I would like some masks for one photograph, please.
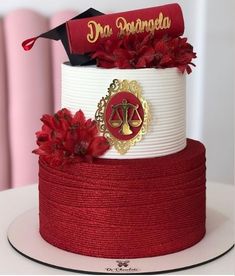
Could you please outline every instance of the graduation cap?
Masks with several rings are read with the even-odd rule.
[[[38,38],[45,38],[49,39],[56,40],[56,41],[61,40],[62,43],[68,56],[69,60],[72,65],[86,65],[95,64],[95,61],[91,59],[91,57],[87,54],[77,54],[71,53],[70,48],[67,32],[66,22],[49,31],[39,35],[40,36],[33,37],[24,41],[21,46],[25,49],[24,50],[28,51],[31,49]],[[86,18],[103,15],[103,13],[96,10],[92,8],[89,8],[89,9],[71,19],[70,21],[78,19]]]
[[[36,40],[40,37],[56,40],[61,40],[72,65],[84,65],[95,64],[95,61],[91,59],[91,55],[90,54],[95,52],[99,44],[106,39],[115,39],[121,35],[122,36],[134,34],[141,36],[150,33],[156,34],[158,38],[165,36],[176,37],[182,35],[184,32],[184,21],[182,11],[179,5],[175,3],[161,6],[136,10],[117,13],[105,15],[95,9],[91,8],[79,15],[51,30],[36,37],[30,38],[23,42],[22,45],[25,50],[30,50],[33,46]]]

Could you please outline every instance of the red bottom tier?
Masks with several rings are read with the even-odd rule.
[[[61,249],[79,254],[107,258],[137,258],[157,256],[176,252],[187,248],[199,242],[205,234],[205,184],[206,180],[205,173],[205,148],[200,142],[188,139],[186,148],[178,153],[163,157],[146,159],[124,160],[98,159],[91,163],[77,163],[59,169],[50,167],[41,161],[39,163],[40,234],[47,242]]]

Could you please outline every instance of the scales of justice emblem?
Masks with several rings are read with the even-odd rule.
[[[133,132],[131,129],[131,127],[135,128],[140,126],[141,125],[143,120],[142,119],[138,111],[139,105],[135,105],[130,103],[124,98],[122,101],[122,103],[118,104],[112,106],[112,112],[108,122],[113,128],[120,128],[120,133],[127,136],[127,135],[131,135]],[[131,110],[131,114],[129,117],[129,108]],[[138,118],[134,119],[134,115],[138,116],[136,117]],[[119,117],[115,120],[114,118],[115,116]],[[121,113],[123,115],[120,115],[120,111]]]
[[[133,146],[142,139],[142,136],[147,133],[150,117],[149,106],[145,99],[142,97],[141,88],[137,81],[130,81],[126,80],[122,81],[115,79],[113,81],[108,89],[108,94],[102,98],[98,105],[98,109],[96,112],[95,118],[100,131],[109,141],[120,154],[124,154]]]

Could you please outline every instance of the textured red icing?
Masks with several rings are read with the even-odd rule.
[[[79,254],[98,257],[117,258],[136,258],[162,255],[180,251],[193,245],[202,239],[205,233],[205,148],[199,141],[188,140],[185,150],[165,157],[133,160],[123,160],[99,159],[92,164],[80,163],[61,169],[50,168],[40,161],[39,182],[40,210],[40,232],[42,237],[51,244],[62,249]]]

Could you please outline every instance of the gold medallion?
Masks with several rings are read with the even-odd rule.
[[[150,120],[150,116],[149,107],[147,101],[142,97],[141,88],[137,81],[130,81],[126,80],[120,81],[115,78],[108,89],[108,94],[102,98],[98,105],[98,109],[95,115],[95,119],[98,125],[100,132],[107,138],[109,142],[120,154],[124,154],[133,146],[143,138],[141,137],[147,133]]]

